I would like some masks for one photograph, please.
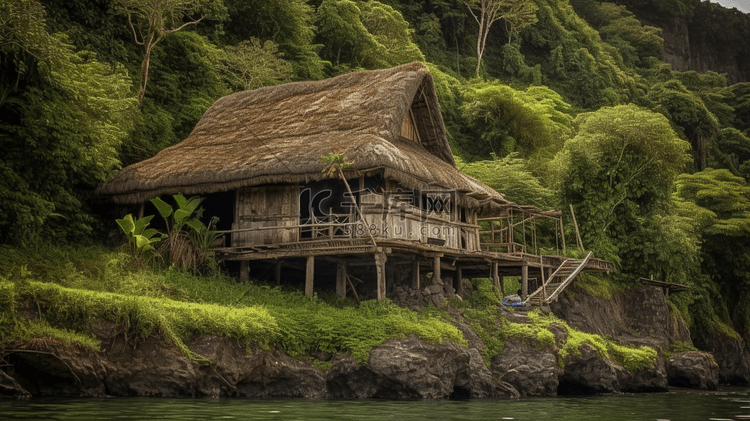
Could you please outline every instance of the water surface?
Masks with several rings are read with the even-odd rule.
[[[421,401],[327,401],[227,399],[210,400],[196,399],[124,398],[90,399],[34,398],[26,401],[0,400],[0,420],[168,420],[172,419],[187,420],[390,420],[545,420],[568,421],[609,420],[637,421],[652,420],[686,421],[729,420],[750,420],[750,388],[725,388],[718,392],[698,392],[690,390],[674,389],[667,393],[610,395],[583,397],[567,397],[509,400]]]

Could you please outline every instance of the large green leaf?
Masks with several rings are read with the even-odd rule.
[[[192,212],[184,209],[179,209],[175,211],[174,216],[175,225],[177,229],[181,229],[184,224],[185,220],[191,216]]]
[[[140,234],[150,240],[148,241],[155,242],[160,241],[161,238],[153,238],[156,234],[160,234],[157,230],[153,228],[149,228],[149,229],[144,230],[142,234]]]
[[[135,223],[134,222],[131,213],[120,219],[116,219],[117,224],[120,226],[124,233],[128,235],[129,239],[133,235],[135,227]]]
[[[179,209],[183,209],[186,207],[188,200],[181,194],[175,194],[177,195],[173,195],[173,197]]]
[[[158,196],[150,200],[155,206],[162,217],[166,219],[171,215],[173,210],[171,205],[168,204],[162,200]]]
[[[149,224],[152,219],[153,219],[154,215],[148,215],[135,221],[134,234],[140,235]]]
[[[134,237],[137,249],[142,249],[150,245],[150,240],[142,235],[135,235]]]
[[[193,196],[187,200],[187,202],[182,208],[192,213],[197,209],[201,202],[204,199],[198,196]]]
[[[187,221],[186,220],[186,224],[192,228],[198,233],[202,232],[206,227],[202,222],[196,219],[191,219]]]

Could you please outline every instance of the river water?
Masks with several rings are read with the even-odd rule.
[[[25,401],[0,400],[0,420],[163,420],[168,419],[191,420],[397,420],[552,420],[559,421],[618,420],[638,421],[651,420],[687,421],[726,420],[750,420],[750,388],[725,388],[718,392],[700,392],[678,389],[666,393],[614,395],[507,400],[421,401],[329,401],[222,399],[214,400],[141,398],[71,399],[36,398]]]

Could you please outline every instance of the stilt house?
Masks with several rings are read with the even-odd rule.
[[[222,98],[208,109],[187,139],[146,160],[125,168],[101,191],[120,203],[139,204],[157,196],[178,193],[208,195],[204,206],[221,214],[227,241],[217,252],[224,261],[238,261],[241,280],[252,276],[287,284],[299,283],[309,295],[319,288],[382,298],[395,286],[405,284],[418,289],[435,282],[451,285],[460,293],[465,278],[490,277],[502,288],[502,276],[523,276],[523,295],[528,298],[530,282],[533,289],[530,300],[549,301],[581,270],[610,271],[611,263],[596,259],[574,260],[539,251],[535,221],[546,220],[547,238],[557,238],[548,250],[564,249],[561,213],[511,203],[491,188],[458,171],[450,149],[432,77],[422,63],[412,63],[389,69],[352,73],[321,81],[299,82],[235,93]],[[321,157],[339,153],[349,165],[343,172],[327,173]]]

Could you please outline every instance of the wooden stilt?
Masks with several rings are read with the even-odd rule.
[[[385,264],[387,259],[385,254],[381,252],[377,252],[374,256],[376,265],[377,285],[377,297],[378,301],[379,301],[385,298],[386,294],[385,268]]]
[[[243,282],[248,282],[249,280],[249,261],[244,260],[240,262],[240,281]]]
[[[281,261],[279,260],[276,264],[274,268],[274,280],[276,285],[280,285],[281,281]]]
[[[563,255],[567,254],[566,253],[566,245],[565,240],[564,227],[562,218],[561,216],[559,222],[560,220],[559,226],[560,224],[560,232],[561,236],[562,246]]]
[[[456,270],[455,282],[456,284],[454,288],[456,289],[456,293],[462,297],[464,293],[463,280],[462,268],[459,266]]]
[[[523,301],[525,301],[528,295],[528,265],[523,265],[522,268],[522,295],[521,297]]]
[[[386,291],[388,291],[395,286],[395,268],[393,260],[387,262],[385,267],[386,271]]]
[[[419,260],[414,260],[412,263],[412,289],[416,289],[419,290],[420,288],[420,269]]]
[[[313,292],[314,268],[314,256],[308,256],[306,264],[305,289],[305,295],[312,298]]]
[[[441,262],[440,264],[441,258],[437,256],[433,258],[433,267],[432,284],[437,284],[439,279],[441,279]]]
[[[491,270],[491,276],[493,280],[493,285],[498,288],[500,288],[498,265],[496,262],[492,262],[491,264],[490,262]]]
[[[347,278],[346,280],[347,274],[346,263],[342,262],[337,263],[336,286],[336,293],[340,296],[346,298],[346,284]]]

